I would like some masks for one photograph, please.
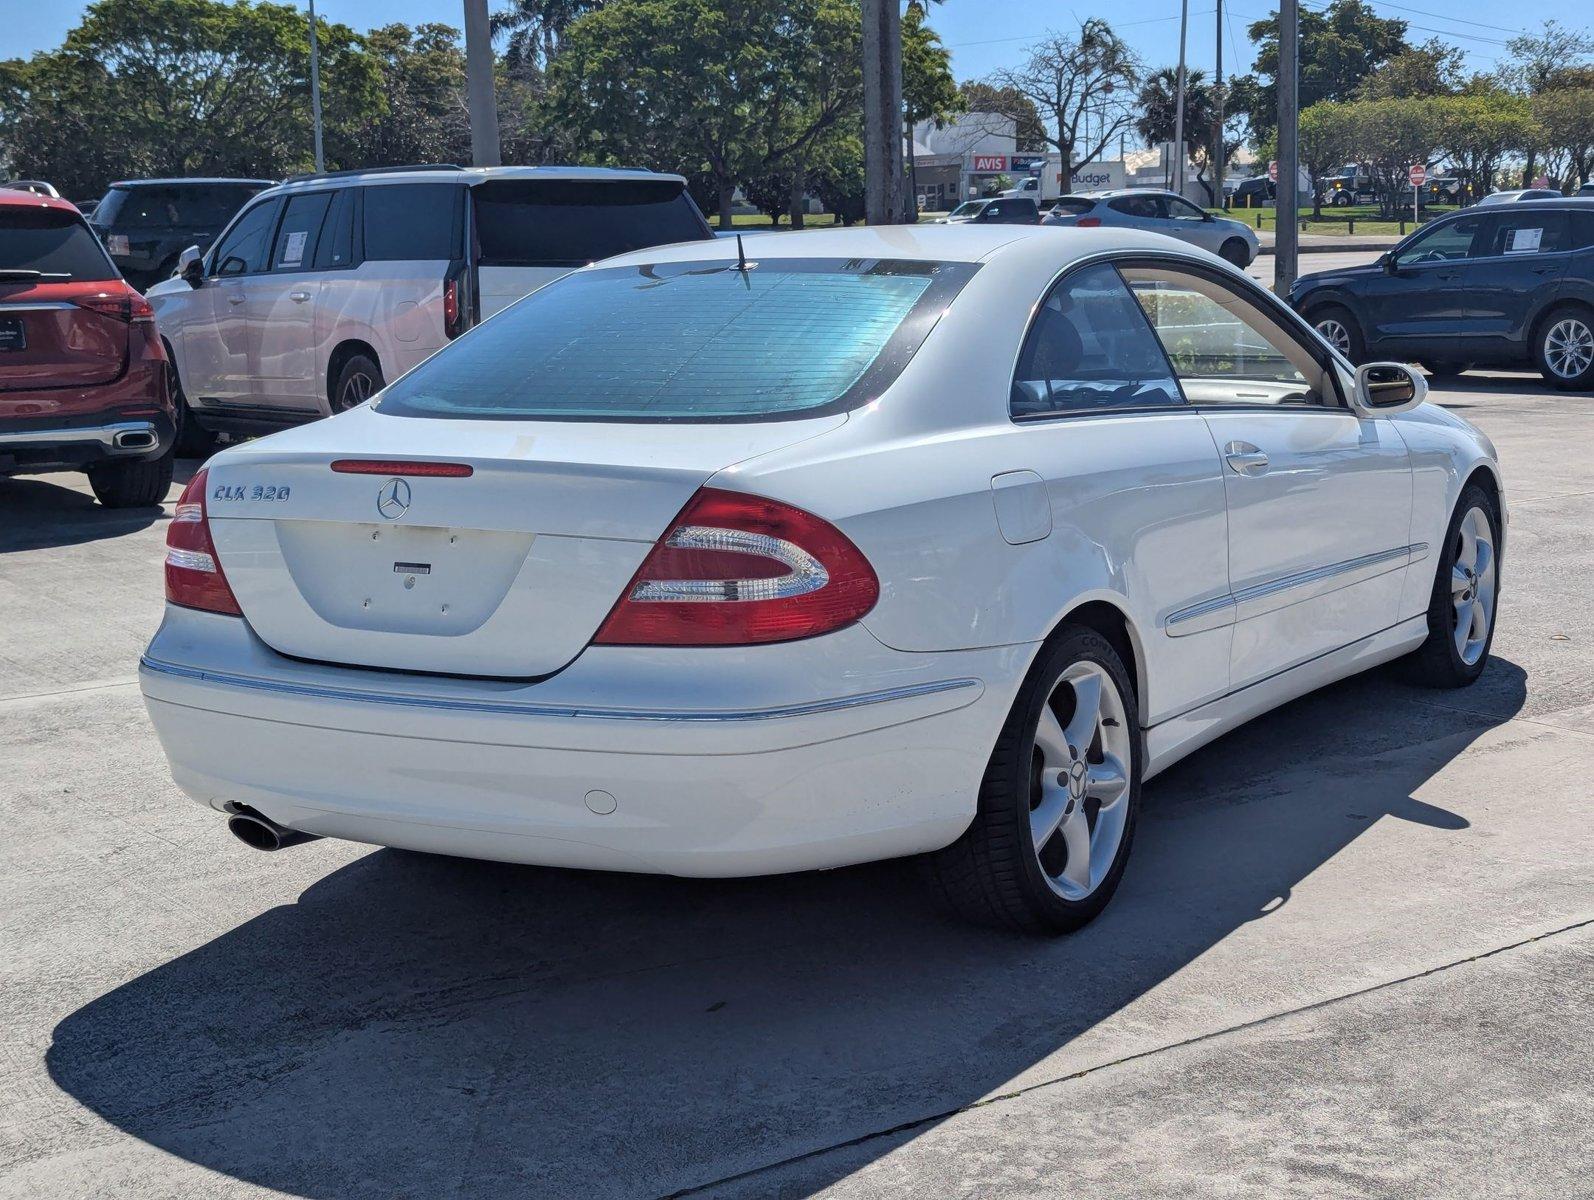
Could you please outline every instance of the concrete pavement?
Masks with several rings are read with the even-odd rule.
[[[0,1196],[658,1196],[686,1191],[739,1196],[1589,1195],[1594,1048],[1594,606],[1585,577],[1594,555],[1594,396],[1551,393],[1528,375],[1471,375],[1435,396],[1481,425],[1501,448],[1512,506],[1495,662],[1472,690],[1433,694],[1378,671],[1305,699],[1216,743],[1148,786],[1133,862],[1109,912],[1079,936],[1046,942],[963,927],[934,912],[904,863],[768,880],[697,882],[475,864],[323,841],[271,856],[248,851],[171,786],[132,681],[133,663],[159,616],[163,514],[108,514],[73,476],[0,482],[0,922],[6,1019],[0,1031]]]

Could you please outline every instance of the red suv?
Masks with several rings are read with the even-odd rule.
[[[0,190],[0,475],[83,469],[98,500],[111,508],[160,504],[171,483],[175,424],[168,383],[168,365],[149,303],[125,282],[78,210],[66,201],[14,190]]]

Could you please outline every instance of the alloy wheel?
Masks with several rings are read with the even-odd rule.
[[[339,411],[345,411],[365,402],[375,390],[372,378],[361,370],[349,375],[345,380],[338,398]]]
[[[1349,331],[1343,323],[1334,318],[1326,318],[1316,323],[1315,328],[1320,335],[1335,349],[1348,357],[1351,345]]]
[[[1493,532],[1489,517],[1481,508],[1473,507],[1466,514],[1460,524],[1451,581],[1452,607],[1452,635],[1458,657],[1468,666],[1476,664],[1487,645],[1494,612],[1496,583],[1496,557]]]
[[[1544,357],[1550,370],[1559,378],[1569,380],[1579,378],[1594,364],[1594,332],[1584,320],[1576,317],[1565,317],[1555,323],[1545,334]]]
[[[1042,707],[1034,735],[1029,816],[1033,847],[1041,872],[1054,892],[1071,901],[1084,900],[1102,883],[1117,856],[1129,808],[1131,749],[1123,699],[1107,670],[1092,661],[1080,660],[1065,670]]]

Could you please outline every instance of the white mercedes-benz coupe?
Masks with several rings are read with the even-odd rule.
[[[922,854],[939,893],[966,915],[1041,931],[1073,929],[1102,909],[1123,876],[1143,781],[1242,722],[1321,685],[1401,656],[1430,685],[1464,686],[1483,671],[1492,638],[1506,522],[1499,465],[1486,437],[1425,399],[1422,378],[1398,363],[1352,367],[1273,296],[1215,257],[1149,233],[1013,225],[803,232],[723,241],[650,249],[581,269],[497,315],[346,414],[219,453],[186,487],[168,531],[166,618],[141,662],[141,688],[178,785],[264,849],[323,835],[444,854],[573,867],[710,876],[768,874]]]

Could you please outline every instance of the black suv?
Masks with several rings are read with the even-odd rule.
[[[1418,361],[1435,375],[1454,375],[1473,365],[1534,365],[1552,385],[1569,389],[1594,387],[1594,200],[1565,198],[1470,208],[1426,224],[1369,265],[1301,276],[1291,290],[1289,303],[1354,363],[1383,359]]]
[[[181,250],[193,244],[206,248],[248,199],[274,183],[270,180],[222,178],[134,180],[115,182],[93,210],[90,221],[128,282],[141,291],[172,275]]]

